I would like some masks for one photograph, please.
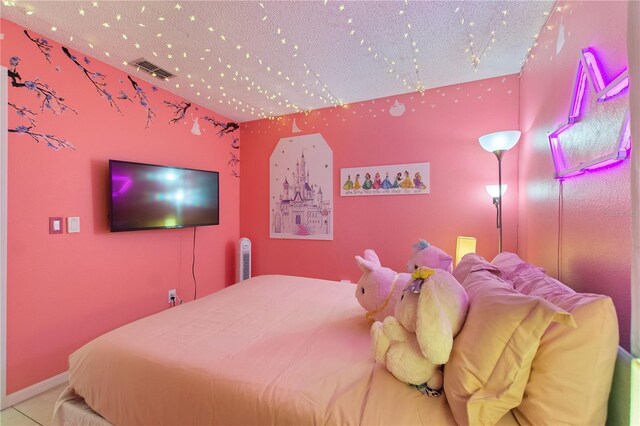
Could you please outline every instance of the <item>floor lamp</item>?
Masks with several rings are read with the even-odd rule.
[[[498,184],[497,188],[502,188],[502,175],[501,168],[502,158],[505,152],[514,147],[517,143],[520,137],[521,133],[520,131],[510,130],[512,131],[503,131],[491,133],[480,137],[479,142],[484,150],[494,153],[498,161]],[[497,227],[499,231],[499,252],[502,252],[502,197],[505,190],[497,190],[497,197],[494,195],[494,203],[497,209]]]

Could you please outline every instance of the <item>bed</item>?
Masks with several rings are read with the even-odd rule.
[[[455,343],[451,359],[445,368],[445,393],[439,398],[426,397],[412,387],[398,381],[372,358],[369,325],[354,295],[354,285],[317,279],[274,275],[255,277],[205,297],[156,314],[114,330],[92,341],[71,355],[69,361],[69,386],[57,401],[53,424],[133,425],[240,424],[305,424],[376,424],[439,425],[475,423],[510,425],[535,421],[527,410],[517,412],[529,402],[528,411],[539,412],[538,400],[545,400],[527,387],[530,380],[541,381],[535,355],[542,350],[546,332],[559,329],[561,324],[538,325],[537,342],[529,343],[531,330],[520,333],[525,325],[517,325],[515,335],[524,334],[526,355],[516,362],[517,375],[505,372],[499,361],[513,361],[512,340],[496,354],[481,355],[487,345],[495,351],[496,343],[477,341],[478,330],[492,327],[484,309],[495,310],[495,306],[483,307],[483,298],[474,293],[474,285],[484,291],[488,281],[498,282],[500,291],[515,291],[514,281],[505,279],[514,259],[509,260],[500,271],[483,259],[471,258],[465,265],[462,261],[456,271],[470,293],[471,307],[467,321]],[[594,396],[586,393],[580,382],[562,390],[565,397],[576,388],[580,399],[596,407],[588,419],[573,417],[576,421],[599,419],[598,423],[604,423],[617,342],[617,334],[611,360],[609,342],[602,364],[605,390]],[[506,387],[496,371],[508,378],[512,383]],[[540,296],[522,296],[539,303]],[[564,306],[562,312],[580,317]],[[478,354],[478,360],[469,359],[469,352]],[[472,322],[483,323],[480,328],[469,326]],[[551,336],[554,342],[559,339],[557,332]],[[488,376],[481,368],[490,369]],[[494,334],[485,332],[490,340]],[[502,305],[509,310],[510,302]],[[551,410],[563,410],[562,405]]]

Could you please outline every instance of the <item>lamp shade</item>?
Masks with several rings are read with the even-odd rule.
[[[493,198],[497,198],[500,195],[504,196],[506,192],[507,188],[508,185],[504,184],[502,185],[501,186],[501,194],[499,194],[499,185],[486,185],[486,190],[489,195]]]
[[[476,239],[477,238],[473,237],[457,236],[456,253],[456,260],[455,264],[457,265],[464,256],[469,253],[476,253]]]
[[[487,134],[479,138],[479,142],[483,149],[489,152],[501,151],[505,151],[510,149],[516,145],[520,137],[521,131],[511,130],[509,131],[503,131]]]

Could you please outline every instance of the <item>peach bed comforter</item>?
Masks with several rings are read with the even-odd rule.
[[[455,424],[445,397],[429,398],[395,379],[380,365],[376,365],[370,352],[369,324],[355,298],[353,285],[321,280],[286,276],[261,276],[235,285],[217,293],[143,319],[110,332],[85,345],[70,356],[70,386],[94,410],[115,425],[252,424],[341,424]]]

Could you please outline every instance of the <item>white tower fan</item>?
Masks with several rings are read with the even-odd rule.
[[[237,282],[239,282],[251,278],[251,242],[248,238],[243,237],[239,241],[238,259],[237,266]]]

